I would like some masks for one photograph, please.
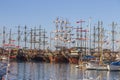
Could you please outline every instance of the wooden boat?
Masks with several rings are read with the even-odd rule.
[[[54,55],[49,55],[49,57],[50,63],[51,63],[55,62],[55,58]]]
[[[55,63],[68,63],[68,59],[59,52],[58,51],[55,55],[55,56],[52,57]]]
[[[74,49],[76,50],[71,50],[69,54],[68,53],[69,58],[69,62],[73,64],[78,64],[79,57],[78,52],[78,50]]]
[[[44,61],[43,56],[44,55],[38,54],[34,55],[31,59],[33,60],[31,61],[43,62]]]
[[[19,48],[18,53],[16,57],[17,61],[27,61],[27,57],[25,53],[24,53],[22,49],[20,49]]]
[[[60,51],[56,51],[54,52],[50,55],[49,56],[50,62],[61,63],[68,63],[69,62],[67,58],[63,55],[62,56],[62,52]]]
[[[61,54],[59,54],[55,56],[55,62],[62,63],[68,63],[68,59]]]
[[[32,55],[33,53],[31,60],[34,61],[40,62],[44,62],[44,58],[43,60],[44,54],[41,52],[43,51],[35,50],[37,49],[33,50],[33,51]]]
[[[50,62],[49,56],[48,52],[49,53],[48,51],[44,50],[43,51],[42,49],[41,54],[43,54],[43,58],[44,62]]]
[[[72,64],[78,64],[78,57],[76,56],[70,56],[69,58],[69,62]]]
[[[13,48],[10,53],[10,60],[16,60],[16,57],[18,50],[17,48]]]
[[[100,55],[96,61],[94,62],[96,63],[90,62],[88,62],[87,66],[86,64],[86,69],[91,70],[108,70],[107,66],[108,65],[104,64],[103,59],[103,45],[104,41],[103,43],[103,37],[101,36],[105,35],[103,33],[104,29],[103,31],[104,28],[102,26],[102,22],[99,22],[98,20],[98,35],[97,33],[98,37],[98,41],[95,42],[98,44],[97,49],[95,52],[96,52]],[[91,51],[91,50],[90,49],[90,51]]]

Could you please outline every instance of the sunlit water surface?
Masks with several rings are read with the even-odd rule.
[[[119,71],[115,72],[104,71],[100,71],[92,70],[94,71],[86,70],[84,71],[79,69],[75,67],[77,65],[71,64],[63,64],[47,63],[34,63],[30,62],[24,63],[11,62],[11,65],[9,69],[10,71],[9,76],[8,74],[9,80],[91,80],[89,79],[98,80],[96,79],[101,80],[120,80],[120,73]]]

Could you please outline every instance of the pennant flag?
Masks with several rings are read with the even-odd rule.
[[[77,23],[81,23],[86,21],[81,20],[76,22]]]
[[[20,46],[16,46],[16,48],[20,48]]]
[[[15,42],[15,40],[11,40],[11,42]]]

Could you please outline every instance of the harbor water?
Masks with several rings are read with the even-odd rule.
[[[65,64],[61,63],[63,64],[53,63],[42,63],[26,62],[27,63],[23,62],[18,63],[16,62],[11,62],[10,64],[9,71],[10,71],[8,75],[9,80],[120,80],[120,72],[118,71],[110,71],[112,72],[107,71],[103,71],[91,70],[93,71],[89,70],[81,70],[75,67],[77,65],[73,64]]]

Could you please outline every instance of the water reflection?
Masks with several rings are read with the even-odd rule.
[[[31,63],[33,62],[21,63],[11,62],[11,64],[9,76],[9,80],[83,80],[87,79],[88,80],[90,79],[97,80],[97,78],[99,78],[98,80],[119,80],[120,78],[120,72],[112,72],[104,71],[100,71],[92,70],[94,71],[85,70],[85,71],[75,68],[76,65],[70,64],[56,64],[52,63],[54,64],[48,63]]]

